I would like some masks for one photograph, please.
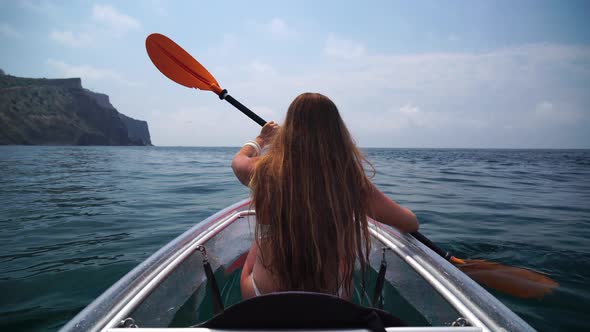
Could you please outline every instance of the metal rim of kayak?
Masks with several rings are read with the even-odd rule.
[[[193,253],[197,246],[204,243],[238,219],[253,215],[254,211],[249,209],[250,199],[245,199],[217,213],[191,228],[161,249],[129,273],[70,321],[62,330],[75,330],[76,322],[80,323],[88,316],[92,316],[93,310],[97,310],[87,329],[94,331],[106,331],[114,328],[136,308],[186,257]],[[370,223],[370,231],[372,236],[389,247],[453,307],[473,324],[485,331],[507,330],[534,330],[530,326],[498,300],[448,262],[440,257],[409,235],[401,234],[379,224]],[[118,294],[109,304],[103,296]],[[145,265],[150,265],[147,272]]]

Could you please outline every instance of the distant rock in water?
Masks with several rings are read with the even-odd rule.
[[[93,92],[82,87],[81,78],[57,79],[43,79],[24,78],[7,75],[3,71],[0,77],[0,144],[45,145],[151,145],[151,141],[147,121],[136,120],[119,113],[110,102],[107,95]]]

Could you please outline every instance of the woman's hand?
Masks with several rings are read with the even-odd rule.
[[[266,145],[271,143],[278,130],[279,126],[278,124],[273,121],[270,121],[265,124],[262,128],[259,136],[256,137],[256,141],[260,146],[262,148]]]
[[[257,149],[249,145],[244,145],[233,158],[231,165],[234,173],[241,183],[247,186],[253,173],[255,163],[258,159],[258,154],[262,151],[257,151]],[[271,143],[279,127],[273,120],[265,124],[261,130],[260,135],[255,138],[261,150],[266,145]]]

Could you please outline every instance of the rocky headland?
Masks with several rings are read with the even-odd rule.
[[[117,111],[110,102],[107,95],[90,91],[82,87],[81,78],[53,79],[24,78],[7,75],[0,69],[0,145],[152,145],[147,122],[131,118]]]

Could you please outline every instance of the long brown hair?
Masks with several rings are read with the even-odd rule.
[[[370,242],[367,222],[368,204],[367,198],[372,186],[364,170],[366,160],[353,141],[335,105],[329,98],[317,93],[304,93],[296,98],[289,107],[285,121],[276,134],[269,152],[258,161],[250,185],[258,222],[256,233],[262,263],[270,271],[281,290],[299,290],[334,293],[344,286],[351,295],[355,261],[359,259],[363,272],[368,260]]]

